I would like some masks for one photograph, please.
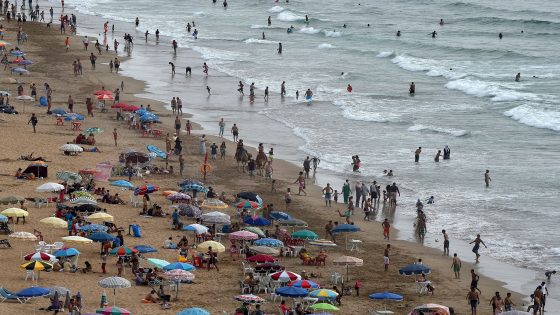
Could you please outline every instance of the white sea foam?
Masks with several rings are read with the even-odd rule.
[[[427,125],[415,124],[407,129],[408,131],[413,132],[418,132],[425,131],[438,133],[450,135],[456,137],[461,137],[466,136],[470,134],[471,133],[465,130],[452,128],[444,128],[435,126]]]
[[[385,58],[389,57],[394,56],[394,51],[382,51],[384,52],[379,52],[376,57],[381,58]]]
[[[281,12],[285,10],[283,7],[279,6],[275,6],[271,8],[267,11],[273,13],[277,13]]]
[[[504,115],[509,117],[523,124],[534,127],[553,130],[556,131],[560,131],[560,112],[551,110],[538,109],[533,106],[529,105],[521,105],[504,112]]]
[[[267,40],[265,40],[253,38],[249,38],[244,41],[244,43],[249,44],[276,44],[278,43],[273,41]]]
[[[532,93],[521,92],[505,88],[495,83],[483,81],[469,78],[465,78],[448,82],[445,86],[446,88],[463,92],[467,94],[479,97],[491,97],[491,100],[497,102],[523,100],[539,100],[538,96]]]
[[[452,70],[452,65],[448,61],[413,57],[408,55],[397,55],[390,61],[403,69],[410,71],[418,72],[421,71],[425,71],[427,76],[432,76],[436,77],[441,76],[450,79],[455,80],[463,78],[466,76],[466,73],[456,68]]]
[[[298,15],[290,11],[286,10],[284,10],[277,15],[277,19],[281,21],[290,22],[297,21],[301,21],[305,20],[305,17],[300,15]]]
[[[316,29],[312,27],[303,27],[298,31],[299,33],[308,34],[316,34],[320,32],[321,31],[320,29]]]
[[[323,30],[323,34],[324,32],[325,36],[330,37],[338,37],[342,36],[342,33],[337,31],[329,31]]]
[[[211,48],[197,46],[193,46],[192,49],[197,52],[201,54],[204,59],[218,61],[239,61],[243,60],[242,57],[247,54],[236,52],[223,50]]]
[[[322,43],[317,46],[317,48],[322,49],[330,49],[335,48],[332,44],[326,43]]]
[[[264,25],[254,24],[249,28],[256,29],[284,29],[284,27],[278,26],[270,26]]]

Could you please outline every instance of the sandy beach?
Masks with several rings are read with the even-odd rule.
[[[440,251],[409,242],[391,240],[391,262],[388,272],[383,272],[383,251],[387,243],[383,239],[381,223],[377,221],[362,222],[362,211],[358,209],[352,219],[362,231],[349,237],[362,240],[358,252],[344,250],[344,236],[338,236],[338,248],[329,249],[326,266],[304,266],[299,258],[280,258],[280,263],[293,272],[305,271],[317,275],[313,280],[330,289],[331,272],[345,273],[345,269],[331,264],[332,260],[343,255],[355,256],[364,260],[364,266],[350,269],[349,286],[359,279],[362,285],[359,296],[344,296],[338,314],[367,314],[371,310],[381,310],[385,305],[397,314],[407,314],[414,306],[426,303],[436,303],[453,307],[457,314],[471,314],[465,298],[470,284],[469,270],[475,266],[464,262],[460,280],[454,279],[450,258],[442,256]],[[148,143],[165,149],[164,137],[142,137],[138,130],[129,129],[127,123],[116,120],[116,111],[110,108],[106,114],[94,108],[94,117],[86,117],[82,128],[101,127],[105,132],[96,136],[98,152],[84,152],[77,156],[67,156],[58,150],[59,146],[74,139],[80,133],[71,129],[71,124],[57,125],[54,117],[45,114],[46,109],[14,100],[18,84],[0,84],[0,89],[12,92],[11,104],[19,111],[19,115],[1,115],[0,128],[4,138],[0,143],[0,172],[2,179],[0,197],[18,195],[28,198],[49,197],[45,194],[35,192],[36,187],[47,182],[58,182],[54,175],[59,171],[78,171],[107,161],[118,166],[118,153],[133,148],[143,151]],[[84,50],[79,36],[71,36],[70,50],[65,52],[64,39],[55,26],[47,28],[45,24],[25,22],[23,29],[29,36],[29,41],[20,47],[35,64],[29,67],[30,75],[11,76],[7,70],[4,74],[18,80],[28,95],[30,83],[36,83],[39,97],[44,95],[43,83],[48,83],[53,91],[53,108],[65,108],[69,94],[75,101],[75,112],[86,115],[85,99],[103,86],[112,91],[124,83],[121,101],[129,104],[151,106],[163,123],[157,127],[172,134],[174,117],[161,101],[136,96],[146,96],[146,83],[109,72],[107,63],[116,55],[104,52],[98,56],[96,70],[91,69],[88,58],[94,47]],[[196,278],[193,284],[181,286],[178,300],[172,300],[170,310],[162,310],[158,304],[144,304],[140,301],[150,291],[148,286],[134,286],[116,291],[116,305],[127,309],[134,314],[173,314],[187,307],[204,307],[213,314],[232,313],[241,304],[232,298],[240,293],[238,282],[244,278],[240,259],[234,261],[226,252],[219,256],[220,271],[200,269],[193,272]],[[236,146],[226,132],[227,159],[211,162],[214,168],[204,184],[230,196],[242,191],[252,191],[261,195],[267,205],[271,203],[278,209],[284,210],[284,193],[288,187],[297,193],[297,185],[293,183],[300,169],[292,164],[278,159],[274,159],[274,177],[277,182],[277,192],[270,192],[270,183],[260,176],[250,177],[238,169],[232,155]],[[59,286],[71,289],[72,293],[80,292],[83,298],[83,313],[93,312],[98,308],[103,290],[96,283],[105,277],[116,274],[116,257],[108,257],[108,275],[100,273],[99,243],[89,245],[67,244],[80,250],[79,267],[87,260],[93,265],[93,273],[42,272],[37,284],[44,287]],[[141,209],[126,205],[98,204],[116,218],[114,223],[127,231],[130,224],[139,224],[142,230],[142,239],[125,235],[125,246],[148,244],[158,249],[157,253],[146,254],[145,257],[159,258],[175,262],[179,252],[162,248],[163,241],[170,236],[176,239],[189,233],[171,229],[171,216],[150,218],[138,215]],[[324,237],[324,226],[330,220],[342,222],[336,210],[344,211],[344,204],[325,207],[320,186],[307,185],[307,196],[294,196],[289,213],[309,223],[309,229]],[[177,183],[185,178],[203,179],[198,169],[204,158],[198,152],[198,135],[187,136],[183,131],[181,136],[186,164],[184,176],[179,176],[177,156],[172,156],[169,161],[176,171],[171,175],[146,175],[141,179],[133,178],[132,182],[137,186],[147,182],[159,185],[161,191],[178,189]],[[26,271],[19,269],[23,255],[34,251],[35,243],[7,238],[12,245],[12,249],[1,249],[0,285],[14,292],[33,284],[32,280],[24,281]],[[32,202],[26,202],[29,213],[25,224],[9,225],[16,231],[41,231],[46,242],[52,243],[67,235],[67,230],[50,228],[39,223],[40,219],[54,215],[55,205],[37,208]],[[420,259],[434,271],[428,276],[435,288],[434,296],[419,295],[414,278],[399,275],[397,269]],[[24,168],[30,163],[17,158],[32,152],[48,160],[49,178],[28,181],[14,179],[17,168]],[[43,313],[37,309],[49,306],[49,299],[39,298],[24,304],[5,302],[0,305],[0,314]],[[480,311],[489,313],[492,309],[488,302],[494,291],[507,292],[500,282],[482,276],[478,285],[482,291]],[[367,294],[385,291],[395,292],[404,295],[403,302],[379,302],[368,299]],[[231,94],[212,99],[214,109],[219,110],[222,102],[235,97],[232,88],[215,86],[216,90],[232,90]],[[5,40],[15,44],[16,23],[3,23],[6,28]],[[152,194],[152,203],[159,203],[169,213],[170,203],[159,191]],[[73,76],[71,62],[79,58],[83,65],[83,75]],[[206,99],[204,88],[193,89],[190,102]],[[263,310],[277,315],[279,300],[263,304]],[[37,134],[27,123],[32,112],[38,116]],[[200,75],[194,75],[190,85],[204,86]],[[390,211],[401,211],[400,204],[396,210],[380,210],[379,217],[390,216]],[[231,206],[226,211],[234,221],[240,220]],[[114,146],[112,132],[115,127],[118,133],[118,146]],[[122,191],[123,198],[128,204],[132,191]],[[222,139],[208,135],[209,143],[220,143]],[[107,181],[96,185],[116,191]],[[133,280],[130,268],[125,268],[124,277]],[[521,295],[514,293],[515,304],[522,305]],[[108,290],[109,304],[113,304],[113,294]],[[155,160],[154,164],[164,167],[164,161]],[[195,221],[182,218],[183,222],[189,224]],[[189,118],[187,105],[183,118]],[[227,239],[222,238],[222,243],[229,247]],[[318,249],[310,247],[311,253],[316,254]],[[126,178],[112,176],[112,180]],[[142,260],[140,266],[148,266]]]

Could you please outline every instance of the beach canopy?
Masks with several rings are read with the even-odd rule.
[[[388,300],[401,301],[403,300],[403,296],[393,293],[385,291],[386,292],[374,293],[370,294],[369,297],[370,299],[379,300]]]
[[[291,298],[300,297],[304,297],[308,295],[308,291],[306,289],[295,287],[288,286],[284,286],[277,289],[276,289],[275,293],[278,295],[286,297],[293,297]]]
[[[187,308],[175,314],[178,315],[210,315],[210,312],[202,308]]]
[[[131,189],[135,188],[133,187],[135,186],[131,183],[125,180],[118,180],[111,182],[110,186],[111,185],[114,186],[119,187]]]
[[[268,220],[262,217],[258,216],[246,216],[243,221],[244,221],[245,224],[256,226],[267,226],[271,225],[271,222]]]
[[[288,283],[288,287],[289,286],[297,287],[307,289],[313,288],[311,289],[316,289],[320,288],[320,285],[310,280],[298,280]]]
[[[206,241],[197,245],[197,250],[200,251],[208,251],[209,247],[212,247],[213,252],[221,253],[225,252],[225,247],[221,243],[214,241]]]
[[[153,153],[158,157],[163,159],[167,158],[167,154],[162,150],[156,146],[148,144],[146,147],[148,151],[148,152]]]
[[[312,231],[310,230],[300,230],[291,234],[291,236],[293,239],[297,239],[312,240],[318,239],[318,235]]]
[[[134,246],[134,250],[135,249],[140,253],[150,253],[157,252],[157,249],[149,245],[136,245],[138,246]]]
[[[19,196],[13,195],[11,196],[7,196],[0,198],[0,204],[6,205],[9,204],[16,204],[22,201],[25,201],[25,198]]]
[[[209,229],[205,226],[200,224],[192,224],[185,226],[181,229],[187,231],[193,231],[197,234],[202,234],[206,233]]]
[[[359,227],[352,224],[339,224],[330,231],[334,234],[339,233],[349,233],[361,231]]]
[[[171,263],[163,267],[163,269],[167,271],[176,270],[192,271],[196,269],[195,268],[193,265],[186,263],[177,262],[175,263]]]
[[[18,217],[26,217],[30,214],[28,212],[22,209],[18,208],[10,208],[3,210],[0,214],[1,214],[7,217],[17,218]]]
[[[301,279],[301,276],[293,272],[284,270],[285,271],[280,271],[269,275],[271,279],[281,282],[287,282],[299,280]]]
[[[215,198],[210,198],[205,200],[204,200],[202,204],[201,205],[202,208],[211,209],[224,209],[228,208],[228,205],[219,199]]]
[[[244,230],[240,230],[240,231],[233,232],[228,235],[229,239],[232,240],[244,240],[242,241],[255,240],[259,238],[259,236],[258,235],[252,232]]]
[[[64,249],[61,249],[57,251],[53,254],[56,257],[69,257],[79,255],[80,253],[77,249],[73,248],[68,248]]]
[[[204,223],[215,224],[229,224],[231,223],[230,218],[230,216],[224,213],[216,211],[212,212],[208,213],[202,214],[200,218]]]
[[[33,286],[33,287],[26,288],[15,293],[13,294],[15,295],[22,298],[29,298],[46,296],[50,294],[50,290],[47,288],[37,286]]]
[[[283,242],[281,240],[270,238],[263,238],[255,241],[254,244],[258,246],[278,247],[280,247],[284,246]]]
[[[411,275],[428,274],[431,272],[431,268],[423,264],[414,263],[406,266],[398,270],[401,275]]]
[[[277,259],[269,255],[260,254],[252,256],[246,259],[250,262],[261,263],[272,263],[276,261],[277,261]]]

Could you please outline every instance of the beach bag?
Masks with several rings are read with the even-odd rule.
[[[133,236],[139,238],[143,237],[141,235],[141,230],[140,226],[136,224],[132,224],[132,228]]]
[[[39,100],[39,105],[42,106],[47,106],[48,104],[46,97],[42,96],[41,96]]]

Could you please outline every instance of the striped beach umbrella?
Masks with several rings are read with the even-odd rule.
[[[20,266],[21,269],[36,271],[48,270],[52,269],[53,265],[45,261],[35,260],[27,263],[25,263],[21,265]]]
[[[265,299],[255,295],[251,294],[242,294],[244,295],[239,295],[234,297],[233,299],[237,301],[238,301],[251,304],[258,304],[266,302],[266,300]]]
[[[280,271],[272,274],[271,273],[270,278],[276,281],[283,282],[287,282],[299,280],[301,279],[301,276],[293,272],[284,270],[285,271]]]
[[[332,290],[328,289],[318,289],[309,293],[310,298],[311,297],[318,298],[324,300],[326,299],[331,300],[335,299],[338,295],[338,293]]]
[[[50,254],[43,252],[32,252],[34,253],[30,253],[24,256],[24,260],[29,261],[52,261],[56,259],[56,257]]]
[[[159,190],[160,188],[159,186],[152,184],[148,183],[137,187],[134,191],[134,195],[140,195],[149,194]]]
[[[308,289],[316,289],[320,288],[320,285],[310,280],[297,280],[289,283],[288,282],[288,286],[290,286]]]
[[[109,252],[110,254],[111,255],[120,257],[125,256],[129,256],[133,254],[134,253],[138,253],[138,250],[124,246],[120,246],[113,249]]]
[[[243,200],[235,204],[235,207],[239,209],[257,209],[261,207],[262,206],[258,203],[253,201],[247,200]]]

